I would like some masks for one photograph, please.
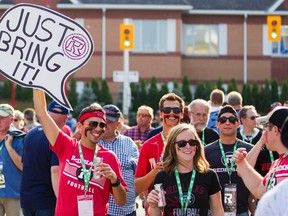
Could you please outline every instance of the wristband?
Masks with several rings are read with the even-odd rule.
[[[112,184],[110,180],[110,183],[112,187],[116,187],[120,185],[120,180],[117,176],[117,180],[116,183],[113,184],[113,182]]]

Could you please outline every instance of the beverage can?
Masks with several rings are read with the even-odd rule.
[[[95,170],[96,166],[101,163],[103,163],[103,158],[99,157],[96,157],[94,161],[94,171],[93,175],[94,179],[98,179],[102,178],[102,175],[98,174]]]
[[[166,206],[165,192],[164,191],[162,183],[158,183],[160,184],[155,184],[154,186],[155,190],[158,192],[159,200],[158,207],[162,207]]]

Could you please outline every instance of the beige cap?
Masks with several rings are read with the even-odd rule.
[[[14,117],[14,109],[11,105],[7,104],[0,104],[0,116],[6,117],[10,115]]]

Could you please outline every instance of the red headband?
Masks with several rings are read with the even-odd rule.
[[[80,116],[78,121],[81,122],[82,122],[87,119],[91,117],[98,117],[102,119],[106,122],[106,119],[105,114],[99,111],[91,111],[93,112],[88,112]]]

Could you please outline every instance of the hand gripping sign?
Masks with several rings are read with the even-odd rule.
[[[71,108],[64,91],[66,79],[76,70],[85,64],[90,57],[93,51],[93,43],[90,35],[83,27],[71,19],[50,9],[44,7],[31,4],[18,4],[8,9],[3,15],[0,20],[0,56],[1,62],[0,69],[0,73],[9,79],[24,87],[42,89],[60,104],[69,109]]]

